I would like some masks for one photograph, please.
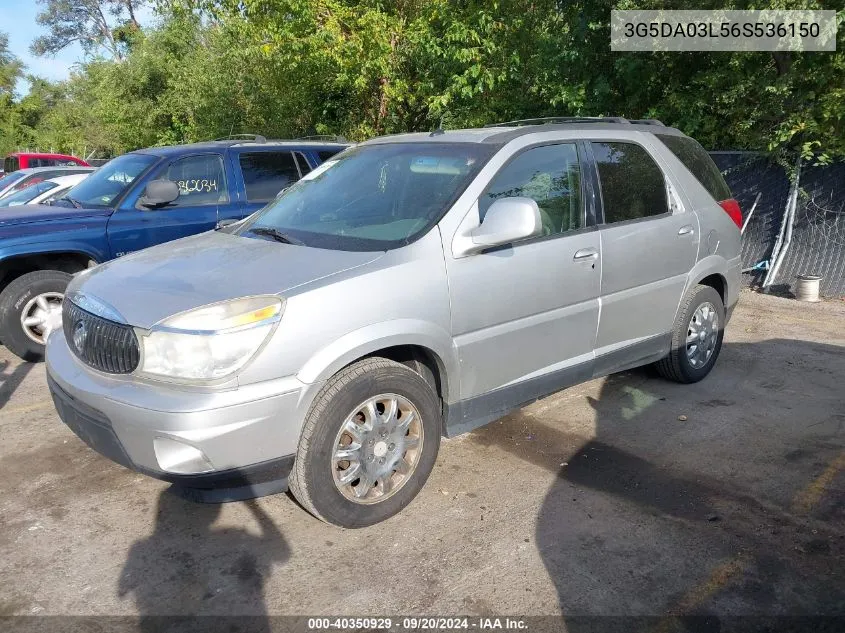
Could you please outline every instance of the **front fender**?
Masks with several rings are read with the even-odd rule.
[[[71,240],[67,241],[31,244],[18,244],[0,247],[0,263],[9,259],[22,256],[60,254],[72,253],[86,256],[97,263],[101,263],[109,259],[108,253],[103,247],[83,242]]]
[[[403,345],[414,345],[422,347],[432,352],[439,365],[444,401],[451,402],[450,394],[459,394],[458,385],[450,383],[450,379],[458,376],[457,353],[451,336],[442,328],[429,322],[415,319],[397,319],[390,321],[369,325],[349,333],[333,341],[319,350],[305,363],[297,374],[297,378],[303,382],[310,383],[325,381],[345,366],[360,358],[377,352],[385,348]]]

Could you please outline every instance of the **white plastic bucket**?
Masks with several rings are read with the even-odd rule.
[[[798,275],[796,278],[796,298],[801,301],[814,302],[820,301],[819,295],[820,283],[823,277],[815,275]]]

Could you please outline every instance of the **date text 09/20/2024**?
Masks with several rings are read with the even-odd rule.
[[[358,629],[383,630],[526,630],[528,625],[521,619],[505,617],[420,617],[386,618],[325,617],[321,618],[308,618],[307,629],[313,631]]]

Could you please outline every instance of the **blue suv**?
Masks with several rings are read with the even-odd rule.
[[[49,332],[61,327],[61,305],[66,287],[74,273],[131,252],[212,229],[225,221],[242,220],[324,161],[347,147],[345,143],[322,140],[271,141],[250,134],[248,139],[234,138],[187,145],[147,148],[112,159],[51,206],[31,205],[0,211],[0,341],[15,354],[27,360],[41,360]]]

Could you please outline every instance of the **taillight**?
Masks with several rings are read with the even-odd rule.
[[[735,199],[731,198],[718,203],[722,208],[730,217],[737,227],[741,229],[743,221],[741,210],[739,204]]]

